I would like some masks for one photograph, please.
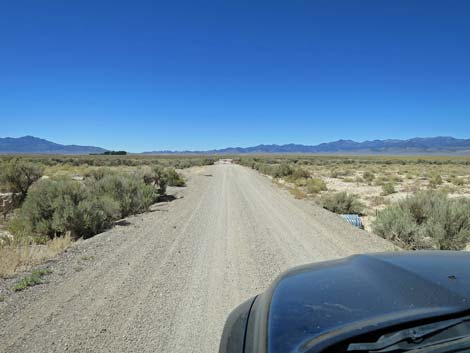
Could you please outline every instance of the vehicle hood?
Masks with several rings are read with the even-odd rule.
[[[287,272],[279,277],[268,290],[257,298],[258,307],[254,307],[253,320],[264,320],[266,327],[259,332],[264,336],[264,348],[270,353],[303,352],[317,352],[339,341],[381,328],[401,323],[470,310],[470,255],[465,252],[441,252],[401,252],[354,256],[339,260],[299,267]]]

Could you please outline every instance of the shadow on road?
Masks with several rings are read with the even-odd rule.
[[[177,199],[177,197],[173,195],[162,195],[158,197],[157,202],[157,203],[164,202],[169,202],[173,201]]]

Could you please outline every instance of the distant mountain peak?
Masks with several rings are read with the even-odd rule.
[[[40,138],[29,135],[16,138],[12,137],[0,138],[0,154],[79,154],[102,153],[107,150],[99,147],[90,146],[68,145],[63,145]]]

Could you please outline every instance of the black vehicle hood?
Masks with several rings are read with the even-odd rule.
[[[262,337],[264,349],[257,349],[253,345],[254,351],[267,351],[271,353],[304,352],[317,352],[339,341],[381,328],[406,322],[470,310],[470,255],[465,252],[442,252],[402,252],[354,256],[340,260],[309,265],[296,268],[280,276],[268,291],[259,296],[256,301],[265,309],[254,307],[253,320],[264,321],[264,329],[258,330]]]

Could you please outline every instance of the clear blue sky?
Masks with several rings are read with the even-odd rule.
[[[343,138],[356,140],[444,135],[470,138],[470,1],[352,0],[187,1],[13,0],[0,2],[0,137],[32,135],[63,143],[87,144],[132,151],[171,149],[206,149],[230,146],[247,146],[262,143],[293,143],[314,144]]]

